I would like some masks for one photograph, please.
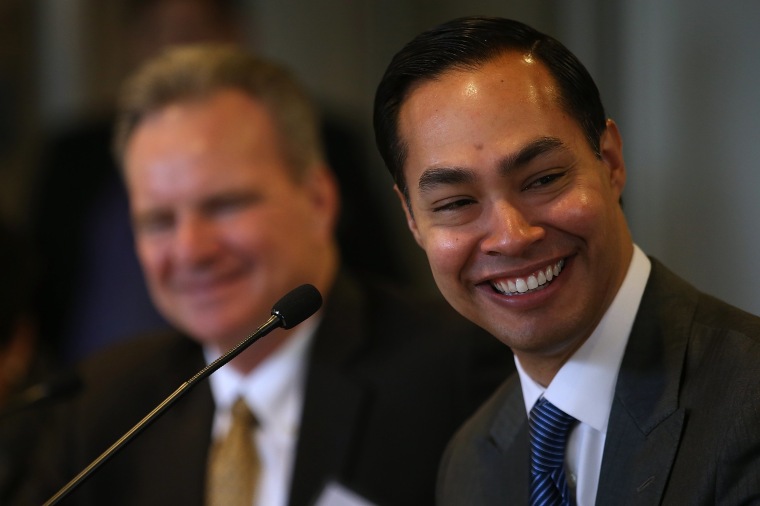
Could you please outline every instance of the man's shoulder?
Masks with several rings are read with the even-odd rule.
[[[526,430],[526,417],[517,375],[512,375],[491,396],[462,426],[451,440],[441,461],[437,486],[437,493],[440,504],[504,504],[515,501],[515,494],[522,490],[512,486],[522,478],[522,458],[527,456],[527,434],[524,438],[518,434]],[[527,471],[525,471],[525,481],[527,484]]]
[[[487,332],[457,313],[439,293],[380,281],[373,278],[350,278],[353,293],[353,297],[362,316],[375,327],[410,334],[443,336],[450,335],[475,335],[495,341]]]
[[[82,386],[78,400],[85,405],[97,404],[104,399],[120,397],[124,400],[142,397],[153,400],[161,395],[166,395],[186,381],[204,366],[204,361],[201,346],[173,329],[134,337],[113,345],[93,354],[81,363],[75,369]]]
[[[328,308],[318,335],[323,350],[328,344],[331,349],[354,350],[357,363],[389,364],[393,365],[417,363],[416,370],[427,369],[430,373],[448,371],[452,378],[459,374],[467,374],[475,368],[482,368],[484,374],[491,370],[501,380],[515,369],[510,349],[487,332],[457,313],[440,295],[410,290],[394,285],[364,280],[352,279],[348,290],[345,284],[338,290],[331,293],[327,304]]]
[[[89,375],[93,374],[103,377],[122,374],[139,373],[153,367],[165,368],[173,361],[167,362],[167,357],[175,357],[182,360],[201,356],[201,348],[189,338],[174,330],[163,330],[131,337],[107,347],[91,355],[80,364],[79,368],[82,373]]]
[[[471,447],[474,442],[490,440],[495,436],[494,443],[501,443],[499,435],[493,432],[509,427],[519,427],[520,423],[527,419],[522,401],[522,393],[518,376],[514,374],[507,378],[501,384],[484,403],[480,406],[460,429],[452,440],[451,447]]]
[[[712,295],[701,291],[656,260],[652,258],[652,274],[642,304],[649,313],[656,314],[662,319],[689,321],[689,326],[692,330],[699,329],[709,330],[714,336],[730,334],[742,337],[750,347],[760,345],[760,317],[743,310]]]
[[[491,335],[454,311],[442,297],[405,290],[396,286],[353,279],[349,285],[343,283],[330,293],[324,317],[312,349],[312,358],[322,362],[341,363],[344,370],[350,370],[362,377],[374,376],[385,385],[390,377],[396,377],[390,383],[409,381],[413,378],[421,389],[435,387],[437,391],[478,392],[467,404],[472,406],[470,412],[508,376],[514,371],[514,360],[510,349]]]

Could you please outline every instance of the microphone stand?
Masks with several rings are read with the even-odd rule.
[[[226,364],[259,339],[284,324],[284,319],[278,314],[273,314],[268,320],[252,334],[229,351],[205,367],[189,380],[184,383],[103,453],[93,461],[68,483],[46,502],[42,506],[52,506],[58,503],[80,485],[97,469],[152,423],[193,387],[198,383]]]

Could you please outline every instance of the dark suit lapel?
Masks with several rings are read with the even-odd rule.
[[[140,473],[150,477],[160,476],[165,487],[144,491],[147,504],[167,504],[202,505],[204,496],[205,470],[214,407],[209,385],[206,379],[185,395],[140,436],[138,443],[146,449],[140,457]],[[187,338],[182,338],[176,349],[167,359],[167,367],[160,385],[156,385],[156,391],[173,391],[195,374],[205,365],[200,348]],[[139,482],[155,483],[155,478]]]
[[[485,457],[486,465],[482,472],[491,474],[498,469],[498,474],[488,478],[488,482],[495,484],[495,488],[504,489],[496,497],[509,499],[508,504],[528,504],[529,486],[529,441],[527,419],[524,402],[518,376],[514,374],[505,385],[506,395],[499,411],[490,430],[490,441],[493,446],[494,452],[489,458],[491,451],[487,450]]]
[[[365,334],[362,313],[363,302],[361,295],[347,279],[340,277],[331,293],[311,349],[300,432],[289,500],[289,506],[304,506],[313,504],[327,483],[338,478],[350,463],[350,446],[357,426],[365,392],[362,387],[344,373],[344,367],[361,348]]]
[[[83,494],[93,493],[95,498],[113,496],[112,504],[137,504],[146,505],[177,504],[202,506],[203,501],[206,454],[210,438],[213,403],[208,383],[204,382],[189,392],[140,433],[95,474],[91,483],[83,484]],[[116,404],[125,409],[109,412],[96,429],[107,432],[109,445],[126,432],[180,386],[203,367],[204,363],[200,347],[185,337],[173,336],[171,345],[161,346],[160,354],[149,355],[148,367],[152,374],[140,377],[138,384],[121,392],[113,392]],[[156,482],[165,485],[156,488]]]
[[[187,505],[194,504],[202,505],[204,503],[206,466],[211,437],[211,433],[214,409],[214,404],[208,380],[206,378],[173,407],[173,411],[167,413],[165,421],[169,430],[165,434],[165,452],[157,460],[167,460],[164,469],[174,468],[169,474],[176,483],[181,483],[183,490],[179,494],[168,497],[164,504],[174,503]],[[203,444],[192,444],[188,445],[188,441],[193,442],[206,442]]]
[[[608,429],[597,496],[597,504],[659,504],[680,442],[685,416],[684,410],[678,407],[679,388],[689,330],[696,305],[696,293],[653,259],[653,268],[628,343],[619,374]]]

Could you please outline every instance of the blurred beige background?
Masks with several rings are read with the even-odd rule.
[[[440,0],[239,0],[244,43],[291,66],[327,110],[355,129],[364,162],[356,169],[368,172],[388,220],[396,231],[394,248],[406,255],[422,285],[429,282],[426,264],[409,237],[391,191],[391,183],[374,149],[371,126],[371,107],[374,88],[393,53],[420,30],[461,14],[487,14],[517,18],[556,36],[579,55],[597,80],[609,114],[617,120],[623,133],[630,177],[624,203],[637,243],[696,285],[751,312],[760,313],[760,270],[754,268],[754,260],[760,257],[760,31],[760,3],[755,0],[710,1],[706,0]],[[122,0],[0,0],[0,210],[10,221],[25,223],[28,197],[42,138],[110,108],[114,93],[130,64],[130,57],[124,42],[125,22]]]

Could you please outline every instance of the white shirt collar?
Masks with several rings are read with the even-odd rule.
[[[581,422],[589,425],[600,432],[606,432],[615,386],[620,365],[651,268],[651,262],[635,243],[632,259],[624,281],[609,308],[596,328],[586,341],[562,367],[546,389],[531,379],[521,367],[519,360],[515,357],[527,414],[542,395],[555,405]]]

